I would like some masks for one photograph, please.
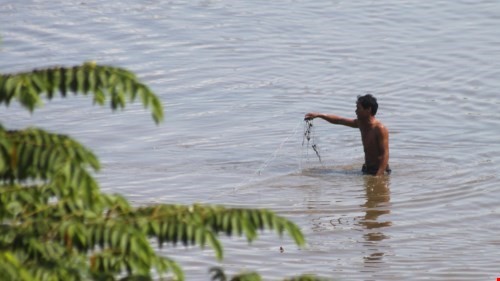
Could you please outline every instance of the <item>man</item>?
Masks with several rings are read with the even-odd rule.
[[[314,113],[307,113],[304,120],[311,120],[315,118],[321,118],[333,124],[338,124],[360,129],[365,157],[365,162],[362,168],[362,173],[379,176],[386,172],[389,174],[391,170],[388,163],[389,159],[389,138],[387,128],[379,121],[375,118],[378,108],[378,104],[376,98],[369,94],[362,96],[358,96],[356,107],[356,111],[357,119],[350,119],[330,114]]]

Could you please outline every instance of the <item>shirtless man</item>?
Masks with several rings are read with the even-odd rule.
[[[365,157],[365,162],[362,169],[362,173],[379,176],[386,172],[389,174],[391,170],[388,163],[389,159],[389,138],[387,128],[379,121],[375,117],[378,108],[378,104],[376,98],[369,94],[362,96],[358,96],[356,107],[356,111],[357,119],[350,119],[330,114],[314,113],[307,113],[304,120],[311,120],[319,117],[333,124],[338,124],[360,129]]]

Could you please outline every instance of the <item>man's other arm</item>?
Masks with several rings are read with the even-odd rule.
[[[384,175],[386,169],[388,165],[389,157],[389,136],[388,131],[386,127],[382,125],[376,127],[378,139],[379,151],[379,168],[376,175],[378,176],[380,175]]]

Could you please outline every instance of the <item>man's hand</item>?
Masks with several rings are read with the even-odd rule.
[[[307,113],[304,118],[304,120],[311,120],[318,117],[318,113]]]

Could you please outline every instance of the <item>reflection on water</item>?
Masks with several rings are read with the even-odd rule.
[[[364,243],[369,247],[371,253],[367,256],[364,257],[365,263],[379,263],[385,254],[382,247],[378,246],[379,241],[390,238],[383,233],[383,228],[393,225],[391,221],[386,220],[380,217],[390,213],[390,177],[388,176],[379,177],[369,176],[364,176],[364,183],[366,195],[366,202],[360,206],[365,208],[365,215],[358,223],[368,231],[363,236],[364,240],[368,243]]]
[[[375,229],[383,227],[391,226],[393,224],[389,221],[382,221],[378,218],[385,214],[390,214],[390,189],[389,187],[390,183],[389,176],[380,177],[368,176],[364,176],[365,187],[366,193],[366,202],[361,206],[367,209],[364,218],[359,222],[368,229]]]

